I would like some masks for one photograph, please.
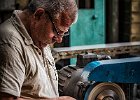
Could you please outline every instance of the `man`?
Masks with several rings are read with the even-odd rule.
[[[0,82],[0,100],[11,100],[15,99],[20,100],[57,100],[75,100],[74,98],[67,96],[63,96],[59,97],[58,90],[58,77],[54,62],[49,45],[49,44],[53,44],[56,42],[61,44],[63,36],[67,35],[68,30],[71,25],[77,20],[77,8],[76,4],[74,0],[32,0],[27,8],[23,11],[15,10],[11,18],[6,21],[0,25]]]

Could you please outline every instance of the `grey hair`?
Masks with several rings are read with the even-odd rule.
[[[57,18],[61,12],[66,12],[70,15],[68,16],[74,21],[72,22],[76,22],[77,20],[78,14],[78,10],[75,0],[31,0],[31,1],[28,6],[29,11],[33,12],[38,8],[44,8],[46,12],[48,12],[53,18]]]

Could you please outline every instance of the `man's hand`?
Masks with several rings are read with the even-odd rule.
[[[0,100],[15,100],[17,97],[14,96],[6,93],[0,92]]]
[[[62,96],[58,97],[58,99],[53,99],[56,100],[76,100],[76,99],[69,96]],[[51,99],[50,98],[50,100],[51,100]]]
[[[76,99],[69,96],[61,96],[57,98],[50,98],[46,99],[48,98],[44,99],[35,99],[31,98],[33,99],[28,99],[20,98],[13,96],[9,94],[0,92],[0,100],[16,100],[14,99],[19,100],[76,100]]]
[[[69,96],[61,96],[57,98],[53,98],[43,99],[27,99],[19,98],[16,100],[76,100],[76,99]]]

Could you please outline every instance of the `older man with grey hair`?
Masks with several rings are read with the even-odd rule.
[[[0,25],[0,82],[0,100],[15,100],[13,99],[22,100],[26,99],[31,100],[69,100],[75,100],[74,98],[67,96],[59,96],[58,89],[58,78],[57,71],[55,67],[54,59],[53,59],[49,45],[56,43],[54,42],[60,43],[62,42],[62,38],[68,34],[69,27],[77,20],[77,14],[78,10],[76,4],[74,0],[32,0],[24,11],[19,10],[15,10],[10,18]]]

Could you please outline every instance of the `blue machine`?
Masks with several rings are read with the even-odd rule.
[[[95,61],[92,61],[94,60],[90,58],[86,59],[83,57],[85,59],[80,59],[80,60],[76,62],[80,62],[75,66],[67,66],[63,68],[59,71],[59,89],[60,95],[68,95],[74,97],[78,100],[140,100],[135,98],[140,95],[137,88],[139,86],[140,80],[140,57],[134,57],[117,59],[105,60],[99,60],[94,58]]]
[[[123,83],[140,83],[140,57],[135,57],[131,58],[117,59],[110,60],[96,61],[94,61],[86,65],[83,70],[81,77],[82,77],[88,80],[89,81],[102,82],[106,82]]]
[[[129,84],[131,83],[133,84],[140,83],[140,77],[139,79],[140,73],[140,57],[135,57],[133,58],[117,59],[113,60],[95,61],[88,64],[87,65],[83,70],[81,77],[89,82],[100,83],[102,83],[102,87],[100,85],[100,87],[98,86],[99,89],[102,88],[102,89],[101,90],[95,89],[94,85],[91,85],[86,92],[85,99],[86,100],[89,98],[92,100],[96,99],[94,98],[101,98],[101,96],[103,96],[107,98],[113,100],[125,100],[126,99],[125,92],[123,92],[123,89],[116,84],[113,83]],[[120,92],[117,94],[115,94],[119,96],[118,97],[116,96],[116,99],[113,98],[115,98],[112,94],[114,95],[114,93],[110,91],[110,93],[108,94],[106,93],[108,97],[106,97],[107,96],[102,94],[100,97],[96,96],[102,93],[106,90],[109,90],[105,92],[107,92],[112,89],[109,88],[111,88],[116,89],[113,91],[118,92],[116,91]],[[98,92],[97,94],[93,93],[92,94],[92,96],[88,96],[91,95],[91,93],[89,92],[93,91],[94,88],[94,92]],[[107,85],[112,86],[105,89],[104,87],[107,87]],[[133,98],[129,99],[132,100],[132,99]],[[112,97],[113,99],[111,99]],[[103,84],[104,83],[106,84]],[[103,97],[102,98],[103,100]]]

